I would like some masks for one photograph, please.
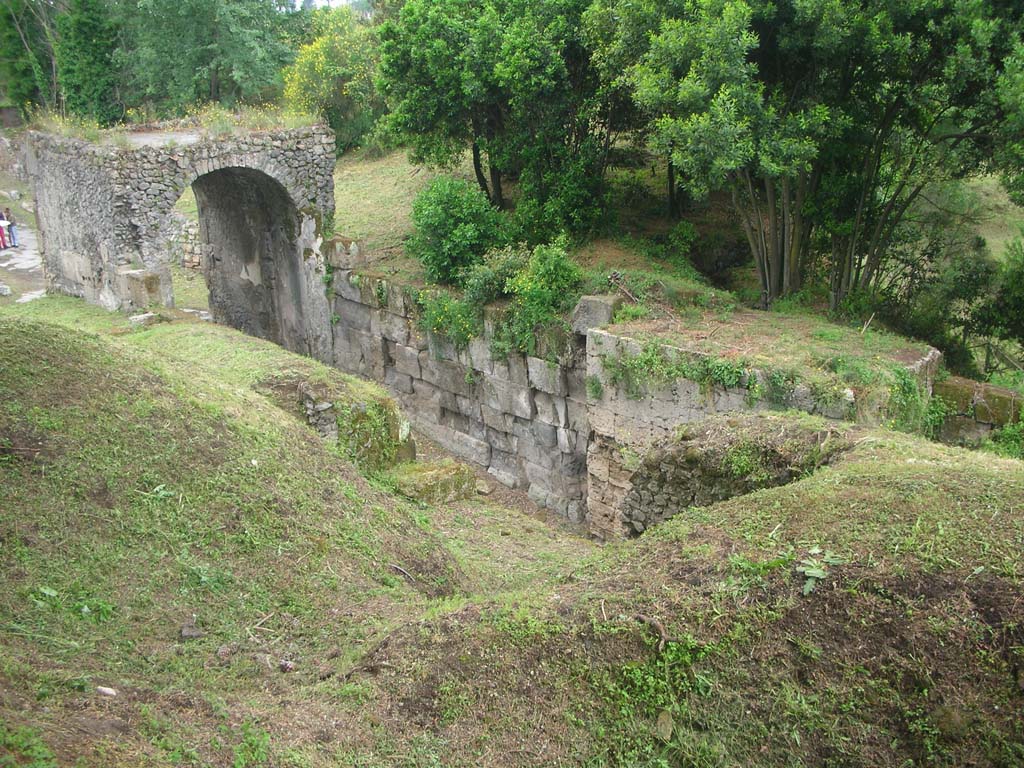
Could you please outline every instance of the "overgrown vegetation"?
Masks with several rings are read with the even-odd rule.
[[[415,199],[412,216],[417,230],[407,245],[409,252],[421,260],[430,279],[438,283],[457,284],[464,282],[467,270],[480,261],[487,250],[500,244],[504,236],[501,216],[474,187],[467,182],[443,176],[431,182]]]
[[[376,90],[374,79],[377,73],[378,60],[376,35],[372,28],[359,22],[354,12],[349,7],[339,7],[313,16],[311,33],[314,39],[298,48],[294,61],[283,73],[284,87],[283,96],[285,103],[298,111],[319,114],[334,132],[338,154],[359,144],[384,111],[384,105]]]
[[[420,293],[421,323],[425,329],[448,339],[459,349],[465,348],[472,339],[483,333],[485,309],[497,302],[501,305],[492,307],[491,351],[502,357],[512,353],[547,356],[553,359],[559,353],[558,340],[566,331],[565,315],[578,302],[582,280],[582,271],[567,255],[564,242],[536,247],[532,251],[524,246],[512,246],[488,253],[484,260],[463,273],[463,293],[457,298],[445,292],[428,289]]]

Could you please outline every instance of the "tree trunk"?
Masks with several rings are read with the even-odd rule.
[[[488,158],[492,193],[491,197],[491,201],[494,206],[499,209],[504,209],[504,201],[501,174],[500,170],[496,167],[491,158]]]
[[[670,156],[667,162],[668,188],[668,214],[671,219],[679,219],[679,209],[677,197],[676,182],[674,165]]]
[[[471,147],[474,172],[478,185],[485,195],[490,199],[491,195],[482,167],[481,153],[478,142],[473,141]]]

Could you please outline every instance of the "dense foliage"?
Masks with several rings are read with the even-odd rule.
[[[180,116],[209,101],[228,109],[283,100],[291,109],[318,114],[335,130],[339,151],[363,144],[403,143],[417,162],[449,169],[470,158],[479,195],[449,180],[432,187],[417,204],[411,252],[423,259],[432,280],[459,283],[487,250],[510,240],[541,246],[566,233],[578,240],[617,223],[634,235],[633,207],[623,203],[616,164],[632,152],[630,196],[643,198],[652,186],[666,189],[668,220],[648,229],[660,232],[677,225],[684,201],[732,207],[736,234],[757,269],[753,304],[786,306],[810,296],[840,314],[878,321],[940,347],[959,372],[978,373],[977,339],[997,339],[1014,350],[1024,337],[1024,256],[991,252],[978,237],[978,220],[963,191],[966,178],[998,175],[1013,199],[1024,202],[1024,6],[1010,0],[920,0],[914,3],[862,0],[365,0],[336,10],[288,0],[7,0],[0,9],[0,98],[25,108],[36,106],[104,124]],[[677,264],[685,260],[693,239],[670,239],[661,256]]]
[[[502,309],[493,316],[492,352],[502,357],[514,352],[551,357],[557,355],[557,338],[566,328],[564,316],[578,300],[583,279],[582,271],[568,256],[565,241],[539,246],[532,250],[521,244],[493,250],[463,272],[464,291],[458,299],[445,292],[425,291],[420,298],[423,327],[448,339],[461,349],[483,330],[484,308],[493,302],[504,301]]]
[[[412,215],[417,231],[408,244],[408,250],[422,261],[430,279],[443,283],[460,283],[467,269],[482,258],[486,251],[499,244],[503,236],[501,215],[489,205],[485,197],[469,182],[443,176],[434,180],[415,200]]]
[[[372,28],[360,23],[350,8],[343,7],[318,13],[313,18],[314,39],[298,49],[294,63],[284,71],[284,98],[289,107],[322,116],[335,133],[339,152],[355,145],[371,129],[383,110],[383,104],[377,94],[374,81],[378,64],[376,36]]]
[[[1020,5],[997,3],[961,3],[939,0],[908,4],[823,0],[771,3],[737,0],[698,0],[678,7],[668,4],[661,18],[652,18],[643,2],[639,12],[652,31],[647,48],[632,67],[633,93],[652,119],[652,142],[682,170],[684,182],[695,195],[722,188],[731,195],[757,266],[765,303],[799,289],[814,258],[827,262],[834,306],[852,291],[873,289],[902,218],[930,183],[967,174],[1006,157],[992,150],[1009,135],[1008,98],[1000,96],[1006,60],[1020,50]],[[609,1],[628,20],[637,4]],[[627,22],[624,34],[635,35]]]
[[[273,95],[279,83],[280,69],[293,55],[284,42],[282,20],[274,0],[140,0],[135,6],[127,8],[123,19],[126,43],[117,53],[125,68],[125,78],[132,102],[140,104],[152,103],[179,110],[197,101],[207,100],[231,105]]]
[[[110,17],[108,9],[102,0],[72,0],[66,13],[58,17],[59,42],[57,49],[58,80],[64,94],[66,110],[74,114],[91,118],[104,125],[112,123],[122,115],[115,97],[116,80],[111,58],[116,44],[116,29]]]
[[[49,0],[9,0],[0,11],[0,70],[9,100],[22,107],[36,105],[52,109],[62,108],[72,115],[108,122],[129,113],[145,117],[175,116],[197,102],[214,101],[230,106],[276,98],[280,93],[282,67],[293,59],[295,48],[304,42],[314,13],[295,9],[292,3],[275,0],[74,0],[66,3]]]
[[[488,2],[456,0],[408,0],[397,16],[382,26],[382,86],[391,106],[391,123],[408,138],[417,159],[443,167],[453,165],[470,148],[477,183],[497,208],[506,206],[506,182],[518,181],[524,234],[537,242],[562,230],[585,231],[596,225],[602,208],[603,174],[614,126],[607,100],[603,98],[582,34],[581,18],[588,4],[579,0],[540,3],[523,0]]]

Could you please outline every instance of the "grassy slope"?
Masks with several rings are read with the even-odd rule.
[[[471,502],[436,516],[373,488],[286,408],[261,393],[266,379],[287,374],[350,389],[354,398],[380,396],[377,388],[229,330],[200,323],[175,323],[128,333],[123,319],[72,300],[51,299],[10,309],[23,318],[43,317],[64,327],[0,318],[0,464],[4,589],[0,591],[0,713],[9,723],[42,729],[51,748],[66,761],[79,756],[89,765],[236,764],[247,749],[258,754],[268,733],[277,760],[348,729],[362,715],[337,707],[363,700],[363,690],[339,674],[392,627],[480,589],[518,588],[587,551],[582,542],[555,540],[550,531],[507,510]],[[526,529],[515,547],[507,547],[510,570],[497,576],[480,567],[480,548],[497,545],[500,534],[480,536],[478,518],[508,531]],[[178,631],[194,617],[206,636],[183,642]],[[95,685],[114,687],[120,694],[110,701],[95,694]],[[281,661],[295,662],[295,673],[280,672]],[[442,544],[437,525],[453,541]]]
[[[636,542],[613,545],[557,589],[511,609],[467,609],[413,632],[401,631],[374,657],[377,664],[395,664],[413,652],[421,662],[415,670],[366,674],[379,688],[393,742],[406,743],[418,732],[429,732],[443,765],[744,766],[1019,765],[1024,758],[1024,722],[1020,721],[1024,606],[1020,598],[1024,536],[1024,466],[882,433],[859,432],[848,457],[800,482],[682,514]],[[834,562],[813,591],[805,595],[802,568],[818,565],[827,555]],[[640,616],[658,620],[671,640],[659,652],[656,632]],[[783,428],[778,417],[765,420],[768,429]]]
[[[9,729],[25,726],[66,759],[81,755],[83,765],[697,765],[1017,765],[1024,757],[1021,706],[1024,465],[881,432],[857,431],[849,454],[803,481],[682,514],[638,541],[592,549],[516,512],[478,501],[433,510],[397,501],[361,479],[295,419],[261,394],[259,382],[283,370],[363,385],[262,342],[202,323],[173,323],[128,333],[123,320],[75,301],[50,299],[4,311],[102,335],[70,335],[52,326],[0,319],[0,430],[10,443],[0,465],[5,511],[0,517],[5,587],[0,593],[0,707]],[[803,595],[805,560],[822,560],[815,547],[838,557],[814,592]],[[182,642],[177,632],[194,614],[206,637]],[[654,630],[637,615],[658,619],[671,641],[659,652]],[[95,695],[96,684],[117,688],[115,700]],[[764,417],[766,430],[784,429],[783,416]],[[417,576],[407,585],[390,562]],[[296,662],[295,672],[280,672],[281,660]]]
[[[992,177],[983,177],[966,182],[967,188],[977,196],[981,221],[978,226],[978,234],[984,238],[992,253],[998,259],[1004,259],[1007,245],[1014,239],[1021,237],[1024,232],[1024,208],[1013,203],[997,179]]]

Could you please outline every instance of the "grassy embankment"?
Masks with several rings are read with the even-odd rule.
[[[0,535],[5,543],[0,595],[2,747],[10,753],[85,765],[364,766],[495,765],[1017,765],[1024,757],[1024,725],[1020,718],[1024,612],[1024,464],[950,449],[892,433],[861,430],[842,436],[849,449],[832,464],[794,483],[681,514],[647,536],[600,550],[484,500],[428,508],[399,500],[366,480],[311,432],[272,385],[283,373],[366,397],[375,389],[265,343],[209,324],[177,322],[129,332],[123,319],[73,300],[48,299],[4,310],[0,340]],[[755,423],[773,434],[823,425],[777,415]],[[204,636],[185,640],[180,629],[194,624]]]
[[[299,405],[283,382],[300,380],[358,404],[384,397],[378,388],[229,330],[202,323],[167,323],[142,332],[129,331],[123,318],[69,299],[49,299],[9,310],[32,321],[0,319],[0,485],[3,489],[4,586],[0,600],[2,708],[9,727],[36,725],[58,756],[97,765],[239,763],[240,755],[261,753],[267,734],[286,737],[272,753],[280,757],[315,741],[317,733],[339,727],[335,706],[363,699],[363,687],[343,677],[359,656],[399,623],[406,623],[460,595],[518,589],[578,558],[588,547],[575,539],[558,539],[540,523],[487,503],[456,504],[439,517],[368,484],[338,451],[327,448],[299,417]],[[115,699],[96,698],[98,684],[119,690]],[[180,628],[196,625],[203,637],[184,640]],[[491,568],[505,556],[509,567]]]

